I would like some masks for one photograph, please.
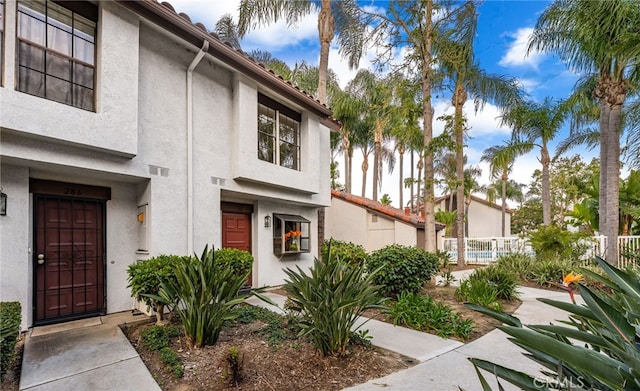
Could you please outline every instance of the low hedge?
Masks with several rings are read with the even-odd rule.
[[[6,372],[13,362],[15,358],[14,355],[15,345],[20,331],[21,317],[21,306],[19,302],[0,302],[0,382],[3,379]]]

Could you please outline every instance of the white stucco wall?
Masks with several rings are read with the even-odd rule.
[[[468,215],[469,225],[469,237],[502,237],[501,211],[497,209],[481,203],[472,201],[469,207]],[[506,212],[505,219],[505,236],[511,236],[510,229],[510,214]]]

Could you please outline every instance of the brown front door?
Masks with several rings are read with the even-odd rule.
[[[35,282],[35,325],[57,322],[68,319],[79,318],[105,313],[105,201],[67,197],[34,194],[35,212],[35,250],[33,255]]]
[[[234,248],[251,252],[251,218],[250,214],[226,212],[222,212],[222,248]],[[251,272],[247,278],[246,285],[251,287],[252,283],[252,276]]]

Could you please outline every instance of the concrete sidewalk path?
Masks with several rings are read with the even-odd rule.
[[[488,360],[496,363],[543,379],[540,373],[543,367],[522,355],[523,351],[514,344],[508,341],[506,334],[499,330],[495,330],[478,339],[450,350],[410,368],[346,389],[350,391],[381,390],[389,391],[404,390],[408,391],[421,390],[460,390],[473,391],[482,389],[474,367],[468,359],[472,357]],[[567,318],[566,313],[539,302],[537,298],[548,298],[569,302],[569,295],[565,292],[560,292],[524,287],[520,287],[522,304],[514,314],[525,324],[544,324]],[[494,376],[483,372],[485,377],[494,390],[498,389]],[[501,383],[506,390],[515,390],[519,389],[502,379]]]
[[[46,390],[59,391],[112,390],[151,391],[160,389],[136,351],[131,345],[118,325],[126,323],[136,323],[149,317],[142,315],[134,316],[128,311],[126,312],[49,326],[34,328],[27,333],[24,350],[20,386],[20,390],[39,391]]]

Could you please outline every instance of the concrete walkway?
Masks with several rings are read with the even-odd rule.
[[[20,385],[20,390],[39,391],[47,390],[58,391],[112,390],[151,391],[160,389],[143,362],[118,325],[143,320],[145,315],[132,316],[130,312],[121,313],[49,326],[37,327],[28,332],[25,342]]]
[[[133,316],[128,312],[33,329],[28,333],[25,343],[20,390],[38,391],[45,390],[77,391],[84,390],[161,390],[130,343],[117,325],[144,320],[145,315]],[[458,386],[468,391],[481,389],[476,373],[468,358],[473,357],[487,359],[535,375],[542,369],[532,361],[525,358],[517,347],[508,341],[505,334],[496,330],[470,343],[466,344],[378,321],[361,318],[359,324],[365,322],[363,328],[369,330],[373,345],[404,355],[418,362],[417,366],[347,389],[352,390],[459,390]],[[545,297],[569,301],[567,293],[520,287],[522,304],[515,314],[526,324],[539,324],[565,318],[567,314],[538,302],[536,298]],[[286,297],[267,291],[266,295],[280,307],[274,307],[254,297],[247,300],[251,304],[261,306],[282,313]],[[468,272],[457,272],[458,283]],[[497,389],[495,380],[487,375],[487,380]],[[507,383],[502,382],[506,389],[515,389]]]

